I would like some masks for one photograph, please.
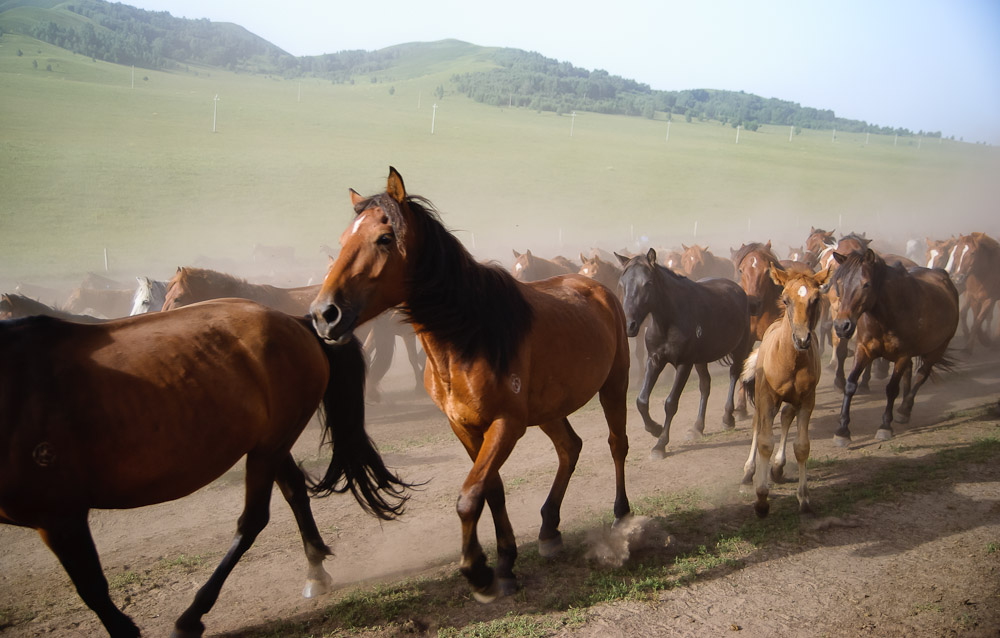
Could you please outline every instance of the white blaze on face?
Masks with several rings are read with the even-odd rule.
[[[948,261],[945,267],[946,271],[951,274],[954,274],[953,268],[954,264],[955,256],[958,249],[958,244],[951,250]]]
[[[359,215],[353,225],[352,230],[352,235],[357,233],[360,226],[364,219],[364,215]]]
[[[932,249],[929,253],[930,256],[927,264],[927,268],[933,268],[935,262],[939,254],[938,249]]]
[[[801,298],[805,298],[808,294],[808,290],[806,286],[802,285],[798,290],[798,294]]]
[[[514,267],[515,272],[520,272],[522,269],[523,268],[521,263],[516,263]]]
[[[751,266],[754,267],[758,266],[757,265],[757,259],[755,255],[753,258],[753,260]]]
[[[964,261],[964,257],[967,253],[970,247],[969,245],[965,245],[960,256],[958,264],[955,267],[955,273],[960,273],[961,269],[962,262]]]

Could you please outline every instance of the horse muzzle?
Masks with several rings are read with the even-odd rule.
[[[848,339],[852,337],[856,328],[856,323],[850,319],[839,319],[834,322],[834,329],[838,337],[842,339]]]
[[[793,336],[793,346],[799,351],[805,351],[809,349],[812,343],[812,333],[810,332],[803,336]]]
[[[634,320],[628,320],[626,323],[625,329],[627,337],[632,338],[637,337],[639,330],[639,322]]]
[[[334,303],[314,303],[310,309],[313,325],[316,332],[324,341],[334,344],[342,344],[349,340],[357,321],[357,313],[341,307]]]

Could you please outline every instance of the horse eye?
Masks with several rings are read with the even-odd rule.
[[[379,236],[376,241],[376,244],[380,246],[385,246],[391,244],[393,241],[393,237],[391,233],[386,233]]]

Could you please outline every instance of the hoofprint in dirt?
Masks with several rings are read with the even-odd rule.
[[[690,584],[661,593],[652,602],[604,604],[583,612],[584,621],[563,630],[584,635],[682,633],[712,635],[740,628],[742,635],[977,635],[1000,627],[1000,520],[998,463],[972,476],[957,467],[953,485],[862,508],[850,518],[830,519],[823,506],[840,487],[863,485],[879,460],[919,457],[982,437],[1000,437],[1000,419],[988,415],[974,421],[950,416],[1000,399],[1000,360],[987,351],[964,362],[923,388],[910,424],[896,428],[897,437],[885,443],[873,440],[884,403],[883,382],[874,382],[872,394],[856,397],[853,411],[854,441],[846,450],[832,445],[841,398],[825,370],[812,423],[812,459],[835,462],[831,473],[809,471],[816,518],[803,518],[798,542],[760,546],[741,559],[741,567],[706,574]],[[317,618],[351,586],[424,573],[448,573],[456,570],[460,533],[453,503],[470,462],[440,413],[426,397],[411,394],[412,378],[407,368],[394,366],[382,404],[369,406],[369,430],[388,461],[408,481],[428,481],[413,497],[401,521],[382,524],[363,513],[348,495],[313,502],[320,530],[337,554],[326,563],[340,591],[311,601],[300,598],[306,568],[294,522],[281,498],[273,499],[271,522],[231,576],[206,623],[209,635],[265,628],[291,618]],[[238,468],[186,499],[137,510],[93,512],[91,522],[115,602],[149,635],[165,635],[228,546],[242,505],[242,468]],[[653,443],[633,408],[628,416],[631,446],[627,474],[632,501],[689,493],[704,512],[705,530],[676,528],[669,514],[651,514],[672,537],[672,545],[656,551],[676,554],[715,533],[708,527],[753,519],[752,494],[738,486],[749,443],[749,419],[739,422],[735,432],[722,433],[723,368],[713,365],[714,384],[705,439],[671,446],[666,460],[651,461],[647,453]],[[79,599],[58,563],[33,531],[0,526],[0,630],[3,636],[102,635],[98,621]],[[579,532],[608,518],[613,499],[613,471],[599,406],[594,401],[569,419],[584,441],[583,453],[565,499],[563,531]],[[542,504],[557,463],[545,436],[531,428],[503,468],[512,522],[521,547],[533,545]],[[422,619],[418,626],[459,625],[537,611],[530,601],[544,593],[529,573],[522,593],[493,607],[461,602],[458,612]],[[318,466],[318,431],[311,426],[293,452],[308,468]],[[791,483],[774,486],[772,516],[794,506],[794,466],[785,469]],[[680,430],[693,421],[697,401],[682,401],[674,426]],[[666,396],[669,378],[654,390],[651,408]],[[492,522],[485,516],[479,534],[492,539]]]

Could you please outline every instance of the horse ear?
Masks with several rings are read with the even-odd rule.
[[[521,254],[516,249],[512,249],[513,254],[515,258],[515,259],[520,258]]]
[[[771,261],[769,268],[770,279],[779,286],[784,287],[788,280],[789,274],[777,264]]]
[[[815,233],[816,231],[815,227],[811,226],[810,229],[810,234]]]
[[[828,288],[828,284],[833,271],[832,265],[827,267],[827,268],[814,275],[814,279],[821,290],[824,294]]]
[[[349,193],[352,205],[356,207],[356,206],[365,199],[359,193],[353,189],[349,189]]]
[[[876,253],[871,249],[867,247],[864,257],[864,261],[870,263],[874,263],[877,257]]]
[[[588,262],[587,256],[586,258],[582,252],[579,254],[582,264],[586,265]]]
[[[525,255],[526,257],[531,258],[532,256],[530,249],[527,249]]]
[[[682,243],[682,247],[683,251],[685,251],[689,250],[689,247],[686,245]]]
[[[619,254],[616,251],[614,254],[617,259],[618,259],[622,266],[626,266],[630,260],[629,258]]]
[[[653,248],[649,248],[647,252],[646,257],[648,261],[651,265],[656,265],[656,253]]]
[[[397,203],[402,203],[406,197],[405,189],[402,177],[395,168],[390,166],[390,171],[387,182],[387,192]]]
[[[769,250],[772,248],[772,244],[770,239],[769,239],[766,244],[766,246]]]
[[[847,257],[848,256],[837,252],[833,252],[832,254],[833,258],[837,261],[838,264],[842,264],[846,261]]]

